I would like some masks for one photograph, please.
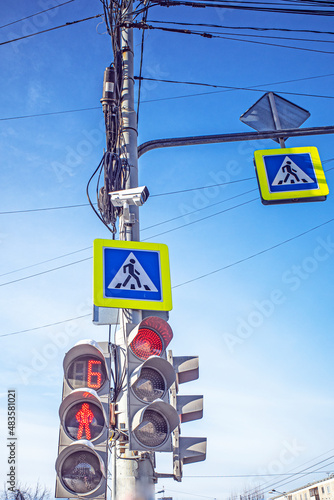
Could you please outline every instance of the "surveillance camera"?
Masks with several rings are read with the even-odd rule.
[[[114,207],[122,207],[126,204],[129,205],[133,205],[140,206],[144,204],[149,196],[149,192],[147,186],[141,186],[143,187],[138,187],[130,189],[123,190],[111,192],[109,193],[111,197],[111,202]]]

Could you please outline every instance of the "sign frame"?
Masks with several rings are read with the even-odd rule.
[[[302,202],[321,201],[325,201],[329,191],[319,154],[317,148],[313,147],[302,147],[261,150],[254,151],[254,162],[261,196],[261,200],[264,205]],[[291,155],[309,155],[309,162],[313,168],[312,174],[315,180],[313,184],[317,184],[317,188],[307,188],[307,184],[291,184],[287,185],[286,192],[282,187],[274,189],[270,181],[268,171],[268,166],[266,166],[266,157],[283,156],[288,156]],[[301,190],[300,186],[306,186]],[[279,168],[275,174],[278,174]],[[295,185],[296,189],[292,189]]]
[[[160,311],[170,311],[172,308],[172,300],[168,246],[164,244],[130,241],[126,241],[103,239],[95,239],[93,246],[93,263],[94,267],[93,278],[93,304],[98,307],[129,309]],[[149,298],[117,297],[106,296],[105,292],[107,286],[105,280],[106,272],[105,252],[109,249],[119,250],[128,251],[128,257],[131,252],[142,251],[147,253],[152,252],[152,256],[158,264],[154,271],[159,277],[160,284],[159,291],[160,297],[154,300]],[[116,276],[119,269],[119,263],[115,265],[114,271]],[[149,274],[150,270],[143,269]],[[153,256],[154,252],[158,256]],[[144,292],[139,292],[142,296]]]

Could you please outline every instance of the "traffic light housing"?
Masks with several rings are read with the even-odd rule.
[[[173,357],[171,349],[168,353],[168,360],[176,374],[175,381],[170,389],[171,402],[174,408],[176,408],[181,423],[192,421],[202,418],[203,414],[203,395],[178,395],[179,385],[188,382],[198,379],[199,375],[199,358],[196,356],[181,356]],[[181,432],[181,427],[180,425],[173,430],[173,466],[174,480],[181,482],[183,473],[183,465],[206,460],[206,452],[207,438],[195,437],[186,437],[180,436]]]
[[[172,444],[171,433],[180,423],[176,409],[169,402],[169,389],[175,381],[176,374],[174,368],[166,359],[166,349],[173,336],[171,327],[165,320],[157,316],[148,316],[137,325],[127,325],[127,365],[128,387],[128,406],[129,449],[139,451],[159,451],[168,452],[172,451]]]
[[[63,363],[64,373],[62,402],[59,408],[60,424],[58,455],[56,462],[56,498],[72,498],[79,497],[105,499],[107,480],[107,451],[109,428],[110,359],[107,342],[97,343],[92,340],[84,340],[79,342],[65,355]]]

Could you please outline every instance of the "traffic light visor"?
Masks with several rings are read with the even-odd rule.
[[[129,345],[132,352],[136,357],[144,361],[148,359],[151,356],[161,356],[170,342],[173,336],[172,329],[166,321],[158,317],[147,317],[130,333],[129,340]]]
[[[180,423],[179,417],[175,409],[170,405],[161,400],[156,400],[148,406],[139,410],[134,416],[132,423],[132,431],[138,443],[143,447],[147,449],[153,449],[158,448],[166,443],[170,434]]]

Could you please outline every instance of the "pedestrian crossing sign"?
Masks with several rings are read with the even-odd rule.
[[[94,305],[98,307],[123,308],[132,309],[168,311],[172,309],[171,285],[170,278],[168,249],[167,245],[162,244],[100,239],[95,239],[94,244],[94,268],[93,291]]]
[[[312,201],[325,201],[329,191],[328,187],[318,151],[316,147],[299,147],[295,148],[288,148],[265,150],[259,150],[254,152],[254,161],[262,202],[264,205],[275,204]]]

